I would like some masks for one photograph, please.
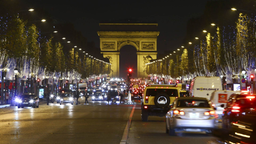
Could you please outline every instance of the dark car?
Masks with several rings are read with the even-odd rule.
[[[35,108],[38,108],[39,106],[39,98],[33,93],[25,93],[21,95],[16,97],[15,100],[16,104],[18,107],[18,108],[22,107],[21,108],[28,106]]]
[[[256,142],[256,126],[255,122],[256,118],[256,113],[255,109],[250,109],[243,111],[242,115],[238,116],[236,121],[231,124],[231,127],[227,137],[225,137],[225,142],[232,143],[250,144],[255,144]]]
[[[223,129],[226,133],[230,131],[232,123],[236,122],[240,116],[244,114],[247,111],[253,109],[255,109],[256,105],[256,95],[237,94],[236,94],[232,94],[229,98],[226,106],[223,112],[222,119],[222,121]],[[224,107],[224,105],[221,106]]]
[[[73,105],[75,100],[74,95],[73,97],[72,91],[64,91],[66,92],[62,92],[59,96],[58,95],[56,99],[58,100],[56,101],[60,103],[60,105],[64,103],[71,103]]]
[[[102,101],[104,98],[102,92],[102,90],[101,89],[97,89],[95,90],[97,91],[93,92],[92,99],[93,101],[97,100]]]

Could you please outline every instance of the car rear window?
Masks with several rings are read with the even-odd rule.
[[[235,104],[236,103],[237,103],[241,106],[246,107],[255,107],[256,105],[256,100],[254,99],[248,99],[245,98],[241,99],[236,100]]]
[[[207,100],[178,100],[177,105],[177,107],[194,107],[192,108],[199,107],[210,108],[210,106]]]
[[[178,95],[178,93],[176,89],[147,89],[146,95],[149,96],[155,96],[161,93],[164,93],[170,96],[177,97]]]

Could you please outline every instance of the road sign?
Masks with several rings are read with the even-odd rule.
[[[242,79],[241,82],[244,83],[245,83],[245,79]]]

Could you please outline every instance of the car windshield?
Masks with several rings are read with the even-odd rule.
[[[69,93],[65,93],[60,95],[63,97],[69,97],[71,95]]]
[[[167,94],[169,96],[173,96],[174,97],[178,96],[178,91],[175,89],[147,89],[146,95],[149,96],[155,96],[161,93]]]
[[[207,100],[198,100],[194,99],[192,100],[186,99],[188,100],[184,99],[186,100],[178,100],[177,105],[177,107],[189,107],[187,108],[191,107],[196,108],[194,107],[199,107],[210,108],[210,106]]]

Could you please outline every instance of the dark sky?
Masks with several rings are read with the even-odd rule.
[[[197,17],[203,14],[203,13],[207,0],[137,0],[126,0],[128,1],[120,0],[23,0],[29,7],[42,7],[51,14],[53,18],[61,22],[70,22],[74,24],[75,28],[83,34],[90,41],[94,41],[97,47],[99,47],[99,39],[96,32],[99,30],[99,22],[108,20],[115,21],[133,19],[141,21],[145,21],[158,22],[160,34],[158,38],[158,53],[164,53],[164,51],[169,51],[174,50],[181,46],[186,33],[186,26],[187,22],[190,18]],[[127,71],[130,66],[134,69],[134,77],[136,77],[137,61],[136,51],[130,47],[126,46],[121,49],[120,58],[120,76],[126,77]]]
[[[154,21],[159,23],[159,27],[160,35],[158,41],[158,51],[161,52],[168,50],[176,49],[182,45],[182,41],[185,35],[186,31],[186,23],[190,18],[199,16],[203,13],[205,4],[206,4],[207,0],[139,0],[130,0],[126,1],[122,0],[23,0],[29,7],[34,7],[38,6],[43,7],[56,19],[62,22],[72,22],[77,30],[82,32],[85,37],[87,37],[88,41],[95,41],[97,47],[99,47],[99,39],[97,35],[97,31],[99,28],[98,24],[102,21],[108,20],[133,19],[137,19],[141,21]]]

